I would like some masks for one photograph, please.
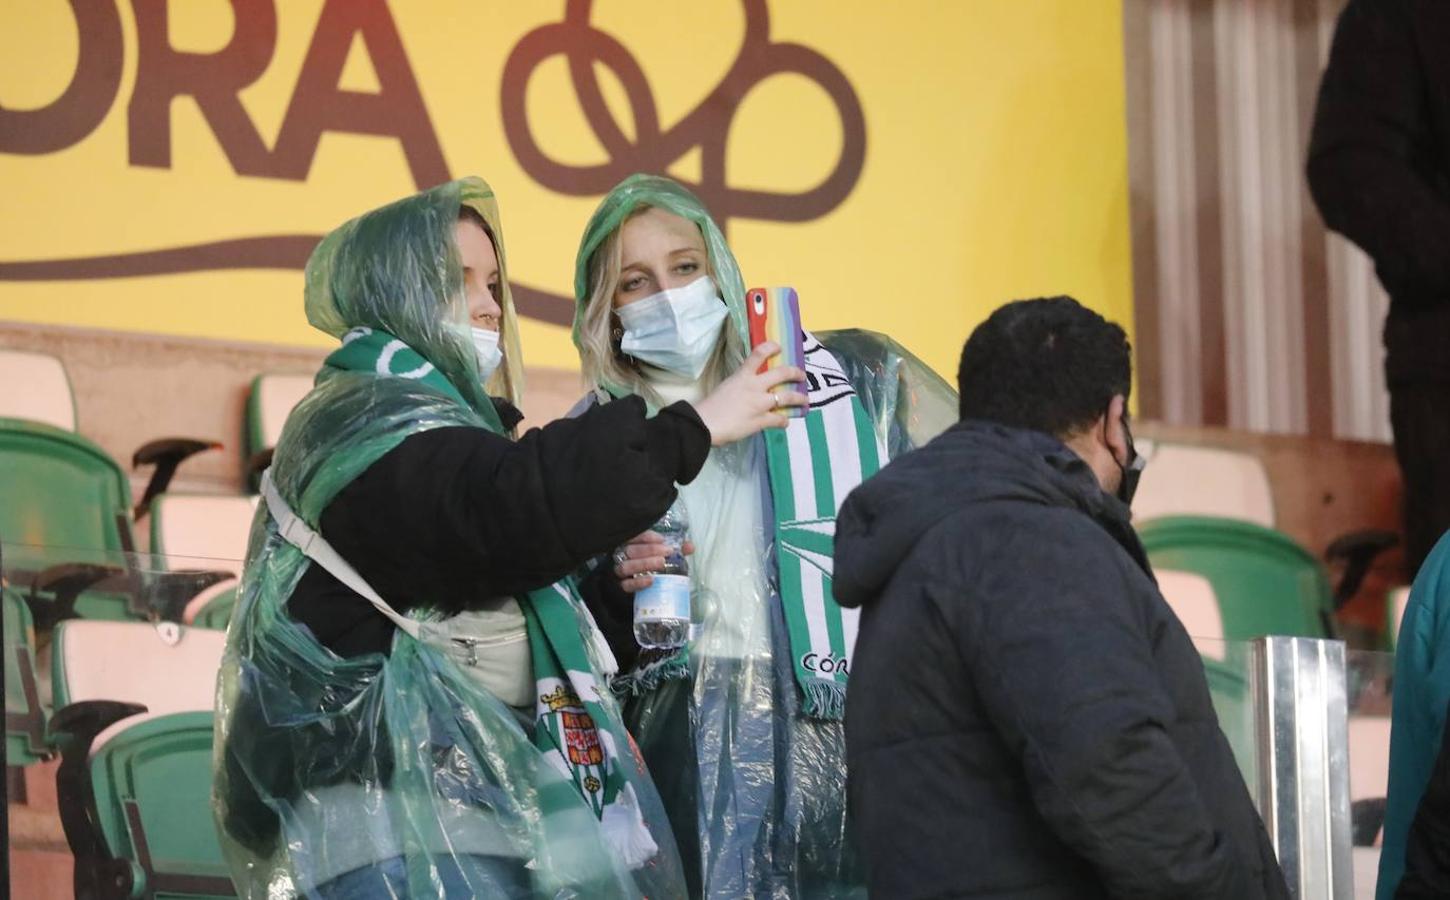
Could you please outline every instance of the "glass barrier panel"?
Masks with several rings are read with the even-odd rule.
[[[1312,664],[1314,644],[1325,648],[1331,659],[1339,642],[1303,642],[1293,651],[1301,660],[1285,669],[1282,645],[1276,673],[1263,642],[1193,638],[1201,656],[1216,713],[1248,787],[1272,831],[1273,818],[1317,808],[1333,810],[1334,798],[1302,795],[1297,803],[1280,796],[1284,789],[1317,792],[1348,780],[1349,827],[1346,847],[1323,848],[1307,838],[1279,851],[1299,879],[1315,867],[1303,868],[1306,853],[1326,852],[1347,858],[1353,886],[1334,878],[1311,887],[1328,889],[1333,897],[1373,898],[1388,774],[1390,724],[1393,699],[1394,654],[1379,651],[1344,650],[1344,707],[1339,707],[1335,694],[1305,675],[1315,670],[1333,672]],[[1274,723],[1297,722],[1296,731],[1315,730],[1316,721],[1335,735],[1334,716],[1345,720],[1345,749],[1323,756],[1329,767],[1324,777],[1292,782],[1274,770],[1276,754],[1295,754],[1294,735],[1268,733]],[[1284,678],[1286,671],[1299,673],[1299,677]],[[1315,827],[1314,821],[1305,820],[1303,828]],[[1329,807],[1317,803],[1319,799],[1329,800]],[[1333,827],[1323,835],[1333,839]]]
[[[82,548],[10,544],[0,547],[0,586],[9,603],[23,603],[33,626],[42,632],[49,632],[57,622],[70,618],[161,621],[225,628],[226,620],[219,617],[219,609],[234,597],[243,563],[238,559]]]
[[[1372,898],[1377,877],[1389,766],[1389,748],[1393,691],[1394,655],[1385,651],[1351,650],[1346,652],[1346,680],[1347,684],[1349,785],[1353,842],[1352,855],[1356,898]]]
[[[1256,713],[1252,674],[1254,657],[1252,642],[1205,638],[1192,638],[1201,655],[1212,700],[1222,730],[1227,738],[1245,782],[1253,794],[1258,780],[1258,717]]]
[[[5,543],[0,549],[0,602],[3,606],[6,792],[9,852],[69,861],[70,847],[63,817],[86,850],[85,879],[138,878],[135,883],[105,882],[123,893],[162,884],[167,871],[225,894],[230,884],[210,815],[211,741],[216,675],[239,585],[240,560],[232,559]],[[141,835],[135,844],[113,837],[118,834]]]

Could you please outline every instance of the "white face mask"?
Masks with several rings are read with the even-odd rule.
[[[713,352],[728,312],[711,277],[703,276],[687,285],[663,291],[619,308],[617,312],[624,330],[621,346],[623,352],[641,361],[686,377],[699,378]]]
[[[446,327],[455,334],[469,339],[474,349],[476,357],[477,372],[480,383],[486,382],[502,362],[503,354],[499,344],[499,332],[472,326],[466,326],[449,322]]]
[[[481,383],[486,382],[496,370],[503,360],[503,352],[499,345],[500,335],[498,331],[490,330],[477,327],[470,327],[471,340],[477,355],[478,375]]]

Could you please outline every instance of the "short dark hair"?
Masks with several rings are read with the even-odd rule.
[[[1068,296],[1013,301],[1001,307],[975,329],[963,347],[958,374],[959,406],[961,418],[984,420],[1065,437],[1087,428],[1103,414],[1114,395],[1128,396],[1131,386],[1131,349],[1124,330]]]

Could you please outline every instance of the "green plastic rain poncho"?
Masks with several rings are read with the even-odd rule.
[[[602,685],[603,660],[593,624],[568,583],[519,596],[534,660],[537,716],[515,712],[478,685],[444,651],[409,634],[418,619],[401,620],[390,653],[339,659],[285,614],[284,605],[312,560],[279,531],[278,518],[263,504],[254,523],[241,589],[219,681],[214,807],[234,879],[243,897],[306,896],[344,873],[387,868],[406,882],[406,896],[670,897],[683,893],[679,864],[659,801],[620,722],[618,706]],[[453,231],[461,204],[477,209],[495,234],[499,252],[506,363],[492,388],[513,397],[519,388],[519,354],[496,205],[487,184],[467,178],[406,199],[352,220],[322,241],[307,267],[306,304],[309,322],[345,343],[325,363],[315,387],[290,416],[269,473],[276,495],[310,529],[342,488],[406,437],[428,429],[461,426],[502,431],[494,407],[477,381]]]
[[[784,429],[714,450],[695,482],[680,488],[696,550],[691,563],[695,632],[687,652],[662,659],[649,656],[615,685],[627,698],[626,716],[668,808],[693,895],[711,897],[864,897],[863,872],[848,838],[842,717],[857,619],[830,598],[831,547],[835,513],[849,489],[893,457],[926,441],[957,420],[956,393],[893,340],[865,331],[840,331],[805,336],[811,412]],[[642,205],[661,208],[697,223],[705,239],[711,273],[729,312],[733,370],[748,346],[744,282],[722,234],[696,197],[670,179],[636,175],[620,184],[604,201],[588,225],[577,259],[575,341],[581,345],[595,251]],[[595,384],[593,403],[628,394],[630,384]],[[679,399],[679,391],[655,379],[650,388],[664,400]],[[802,297],[805,318],[826,299]]]

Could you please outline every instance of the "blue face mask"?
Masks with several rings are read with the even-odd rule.
[[[691,378],[699,378],[713,353],[728,312],[711,277],[703,276],[690,284],[658,293],[621,307],[616,311],[624,330],[621,346],[623,352],[645,363]]]

